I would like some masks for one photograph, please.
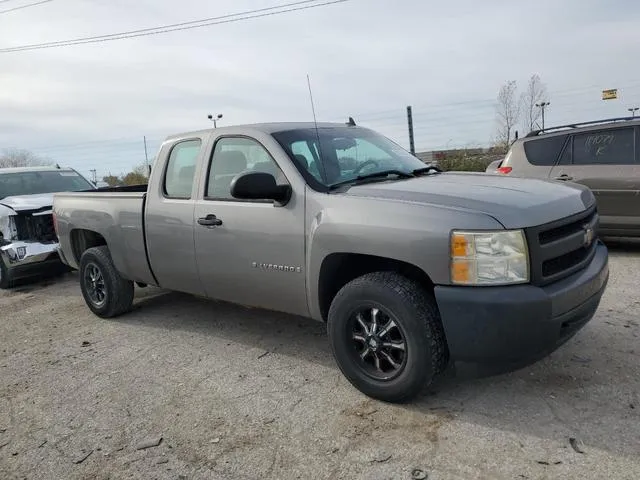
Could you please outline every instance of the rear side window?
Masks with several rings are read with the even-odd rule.
[[[167,165],[164,181],[164,192],[167,197],[175,198],[190,199],[194,180],[195,169],[197,158],[200,152],[201,144],[201,139],[195,139],[179,142],[172,148]]]
[[[573,164],[584,165],[611,164],[616,165],[635,164],[635,136],[633,128],[623,128],[625,129],[605,130],[575,135],[573,139]]]
[[[529,163],[538,166],[554,166],[567,137],[567,135],[558,135],[556,136],[542,137],[530,140],[524,143],[525,154]]]

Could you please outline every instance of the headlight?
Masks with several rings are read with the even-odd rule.
[[[529,282],[528,250],[523,230],[514,230],[508,231],[502,230],[498,231],[471,232],[467,231],[453,231],[451,235],[451,280],[453,284],[462,285],[499,285],[525,283]]]
[[[0,215],[0,242],[8,242],[14,240],[16,236],[16,231],[15,224],[13,216],[6,216]]]

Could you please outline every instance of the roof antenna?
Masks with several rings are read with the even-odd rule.
[[[353,118],[353,117],[350,116],[348,119],[348,122],[346,122],[346,125],[351,126],[356,126],[356,124]]]
[[[309,91],[310,99],[314,122],[315,131],[318,144],[318,153],[319,157],[318,162],[320,166],[319,170],[325,182],[328,182],[326,171],[323,161],[324,161],[321,145],[319,131],[316,116],[314,103],[311,86],[309,74],[307,74],[307,82]]]
[[[314,123],[316,130],[316,134],[318,130],[314,103],[310,81],[310,77],[307,73],[307,80],[310,97],[310,100],[314,122]]]

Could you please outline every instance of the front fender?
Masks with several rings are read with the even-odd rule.
[[[369,255],[401,261],[416,266],[426,273],[435,285],[445,285],[449,283],[449,239],[451,230],[455,228],[480,229],[503,229],[498,221],[485,214],[414,203],[355,197],[326,195],[315,201],[311,198],[308,202],[308,208],[316,208],[315,213],[309,216],[307,225],[308,241],[306,270],[308,274],[307,291],[311,316],[319,321],[322,317],[319,299],[320,275],[324,260],[330,255],[336,253],[349,253]]]

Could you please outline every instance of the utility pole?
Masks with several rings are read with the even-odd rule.
[[[150,168],[148,156],[148,151],[147,147],[146,136],[143,136],[144,148],[145,157],[145,161],[147,173],[148,176],[150,176]]]
[[[411,106],[407,106],[407,112],[408,130],[409,134],[410,152],[413,155],[415,155],[414,132],[413,123],[412,111],[412,107]]]
[[[97,173],[96,169],[91,169],[90,171],[92,175],[92,180],[95,186],[96,183],[97,185]]]
[[[542,116],[542,130],[544,130],[545,124],[545,108],[550,105],[550,102],[543,102],[539,103],[536,103],[535,106],[541,108]]]
[[[219,114],[214,117],[213,115],[209,114],[208,117],[209,120],[213,121],[214,125],[214,128],[217,128],[217,120],[219,120],[223,118],[223,114]]]
[[[632,118],[636,117],[635,116],[635,112],[639,110],[640,108],[640,107],[631,107],[633,108],[628,108],[627,110],[632,113]]]

